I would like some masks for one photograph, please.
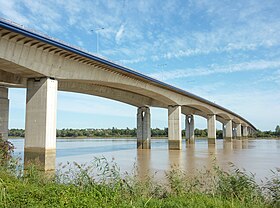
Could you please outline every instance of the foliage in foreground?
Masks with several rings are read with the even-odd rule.
[[[0,207],[280,207],[280,170],[276,169],[273,177],[269,179],[262,185],[257,184],[253,176],[237,168],[232,165],[231,171],[227,172],[215,166],[212,170],[206,170],[194,176],[190,176],[184,172],[175,168],[166,173],[166,177],[162,183],[157,182],[151,177],[142,178],[136,177],[137,171],[131,176],[129,174],[121,175],[118,167],[114,161],[109,162],[104,158],[96,158],[89,164],[67,164],[59,169],[56,174],[51,175],[38,171],[34,165],[29,166],[23,174],[16,160],[12,160],[13,145],[0,139],[0,143],[1,147],[0,152]]]
[[[231,172],[226,172],[216,167],[212,171],[208,170],[200,173],[195,176],[189,176],[184,172],[180,170],[174,169],[166,173],[165,182],[160,183],[154,181],[152,177],[148,177],[140,180],[135,175],[137,171],[129,177],[129,174],[121,175],[117,165],[114,161],[109,162],[104,158],[95,158],[91,164],[85,164],[81,165],[76,163],[66,165],[60,168],[60,171],[51,176],[36,170],[35,166],[29,166],[25,172],[16,174],[0,168],[0,207],[280,207],[280,183],[279,170],[276,170],[274,177],[266,182],[264,186],[257,185],[253,175],[249,175],[233,166]]]

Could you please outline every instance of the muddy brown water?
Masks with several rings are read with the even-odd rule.
[[[197,139],[195,145],[189,145],[183,140],[182,150],[168,150],[168,143],[167,139],[152,139],[151,150],[136,150],[136,139],[114,139],[110,138],[102,139],[57,139],[56,163],[56,167],[59,168],[59,164],[66,164],[67,162],[88,163],[95,157],[106,157],[109,161],[113,158],[120,168],[121,172],[132,172],[137,166],[140,177],[148,174],[153,175],[155,174],[159,177],[164,176],[165,171],[169,170],[173,167],[179,168],[191,174],[195,174],[199,170],[209,168],[213,165],[213,160],[215,160],[218,166],[225,169],[229,169],[229,163],[233,163],[237,168],[243,168],[248,172],[254,173],[258,181],[267,177],[271,177],[271,171],[280,168],[280,140],[268,139],[233,140],[232,144],[218,139],[216,146],[209,145],[206,139]],[[15,156],[23,157],[24,139],[8,139],[16,146]]]

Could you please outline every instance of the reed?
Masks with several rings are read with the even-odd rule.
[[[180,169],[174,168],[166,173],[164,182],[156,182],[153,177],[146,176],[145,179],[137,177],[137,172],[122,174],[115,161],[102,158],[94,158],[90,164],[69,163],[60,167],[56,174],[49,178],[43,173],[37,170],[35,165],[28,166],[24,173],[12,174],[11,169],[0,168],[0,207],[219,207],[279,207],[280,183],[279,169],[275,169],[273,177],[269,178],[262,184],[258,184],[253,175],[237,168],[232,163],[230,171],[225,171],[214,165],[214,168],[210,170],[203,170],[198,174],[191,176]],[[9,164],[13,162],[9,156]]]

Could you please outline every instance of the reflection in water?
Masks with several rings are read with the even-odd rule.
[[[232,152],[233,146],[233,142],[231,142],[223,141],[223,151],[225,155],[229,153],[230,152]]]
[[[208,142],[208,152],[209,158],[211,156],[215,156],[217,151],[217,147],[216,144],[209,144]]]
[[[168,153],[168,159],[169,163],[167,168],[166,169],[167,172],[169,172],[174,169],[183,169],[185,165],[184,166],[185,159],[182,158],[182,152],[181,150],[177,151],[179,150],[169,150]]]
[[[204,167],[207,169],[211,169],[211,166],[212,168],[214,162],[217,158],[217,144],[209,144],[208,142],[208,156],[209,157],[205,158],[205,165],[203,167],[199,167],[199,169],[203,168]]]
[[[150,167],[151,153],[151,149],[137,149],[137,173],[140,179],[144,179],[147,175],[150,175]]]
[[[186,169],[185,167],[186,172],[190,174],[194,174],[196,168],[195,164],[195,160],[193,159],[195,156],[195,144],[191,144],[187,146],[186,151],[185,162],[186,160]]]
[[[242,142],[242,149],[248,149],[248,139],[243,139]]]
[[[157,171],[156,177],[164,177],[164,172],[173,167],[179,168],[191,174],[195,174],[199,169],[210,169],[213,164],[214,159],[218,166],[227,169],[230,161],[240,168],[244,168],[249,172],[256,173],[257,179],[265,178],[271,174],[270,170],[274,170],[276,167],[280,167],[279,161],[280,151],[280,140],[232,140],[232,142],[228,142],[218,139],[216,145],[212,144],[208,145],[207,140],[196,140],[196,144],[187,144],[183,139],[182,150],[168,150],[168,144],[167,139],[152,139],[152,149],[144,150],[136,149],[136,139],[57,139],[56,163],[56,167],[61,163],[65,164],[67,161],[72,162],[83,163],[90,162],[95,157],[105,157],[109,160],[114,157],[122,172],[126,171],[131,172],[134,168],[134,166],[138,167],[138,173],[140,177],[145,177],[149,172],[151,176]],[[45,167],[54,167],[54,163],[55,153],[51,154],[39,155],[39,159],[44,162]],[[15,153],[16,156],[22,156],[24,143],[22,139],[10,139],[16,148]],[[38,157],[38,156],[27,153],[24,159]],[[50,163],[45,161],[51,161]]]
[[[234,139],[233,142],[233,148],[236,149],[242,149],[242,140],[236,139]]]

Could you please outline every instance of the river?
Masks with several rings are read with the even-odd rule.
[[[140,175],[152,174],[156,173],[160,177],[164,175],[164,172],[170,170],[171,167],[177,167],[191,174],[201,169],[210,168],[213,164],[214,158],[220,167],[227,169],[230,162],[239,168],[243,168],[248,172],[255,174],[257,181],[271,176],[271,170],[275,170],[275,168],[280,168],[280,140],[267,139],[249,140],[235,140],[231,143],[224,143],[223,140],[217,140],[216,146],[209,146],[206,139],[201,139],[197,140],[195,145],[188,146],[183,139],[183,148],[181,151],[175,150],[168,150],[168,144],[167,139],[152,139],[151,150],[136,150],[136,139],[115,139],[110,138],[102,139],[76,139],[70,138],[68,139],[57,139],[56,163],[56,167],[67,162],[87,163],[93,160],[94,157],[101,157],[103,156],[109,160],[114,159],[120,168],[122,172],[131,172],[136,165]],[[23,157],[24,143],[24,139],[8,139],[15,145],[15,156]]]

